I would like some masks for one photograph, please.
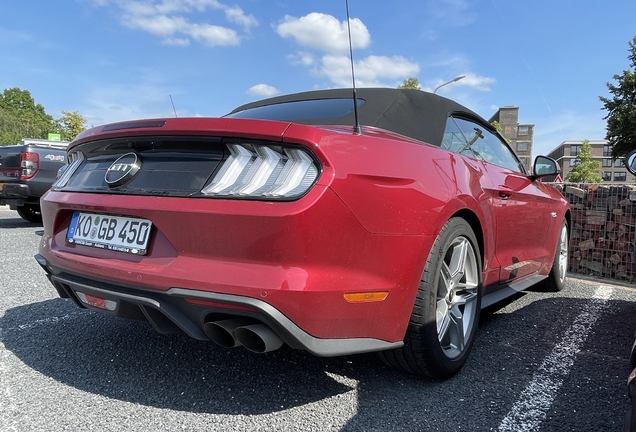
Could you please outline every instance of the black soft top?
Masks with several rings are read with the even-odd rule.
[[[390,131],[428,143],[439,146],[442,141],[447,119],[453,113],[478,120],[488,127],[487,122],[474,112],[452,100],[430,93],[418,90],[383,88],[359,88],[356,97],[365,101],[358,109],[359,121],[362,126],[371,126]],[[233,110],[227,117],[254,118],[264,118],[258,113],[263,111],[255,108],[294,102],[331,99],[353,100],[352,89],[331,89],[298,93],[271,98],[243,105]],[[331,118],[298,118],[297,114],[288,118],[277,118],[267,117],[265,118],[310,125],[354,125],[353,102],[345,115]]]

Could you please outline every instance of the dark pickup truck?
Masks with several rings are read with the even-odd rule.
[[[0,205],[9,205],[12,210],[17,210],[18,214],[24,219],[31,222],[39,222],[41,219],[39,199],[51,186],[56,179],[58,170],[65,164],[68,142],[52,141],[40,139],[24,139],[17,145],[0,146]]]

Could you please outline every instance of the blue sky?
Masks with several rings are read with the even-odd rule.
[[[221,116],[241,104],[272,95],[350,85],[345,0],[58,0],[0,0],[0,90],[15,87],[27,90],[53,117],[60,117],[62,110],[79,112],[93,125],[138,118],[173,116],[171,95],[179,116]],[[566,139],[604,139],[606,122],[598,96],[608,95],[605,83],[628,67],[628,43],[636,34],[636,0],[392,0],[349,0],[358,86],[396,86],[409,76],[417,77],[426,91],[461,74],[467,77],[438,91],[489,118],[499,106],[520,106],[520,123],[535,124],[534,156],[547,153]]]

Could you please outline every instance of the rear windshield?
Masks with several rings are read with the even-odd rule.
[[[332,119],[343,117],[353,114],[354,107],[352,99],[343,99],[325,99],[307,100],[287,102],[257,107],[247,109],[225,116],[229,118],[242,118],[285,121],[294,121]],[[357,99],[358,107],[360,107],[366,102],[362,99]]]

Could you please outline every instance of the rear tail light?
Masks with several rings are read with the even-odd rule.
[[[65,186],[84,160],[84,154],[78,151],[69,154],[67,159],[68,163],[59,169],[57,175],[57,179],[52,185],[52,189],[59,189]]]
[[[32,152],[20,152],[21,169],[20,180],[28,180],[34,177],[37,173],[39,169],[39,154]]]
[[[245,197],[271,199],[291,199],[300,197],[308,191],[317,179],[319,172],[317,164],[307,151],[300,148],[292,148],[251,144],[227,144],[230,155],[224,162],[217,174],[209,184],[202,189],[202,194],[211,196],[228,197]]]

